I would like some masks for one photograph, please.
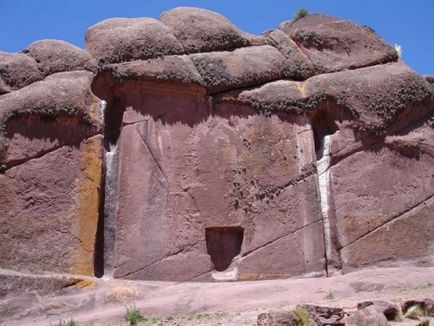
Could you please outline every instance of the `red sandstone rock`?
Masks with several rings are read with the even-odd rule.
[[[101,127],[99,101],[90,91],[93,74],[85,71],[77,71],[54,74],[43,80],[11,93],[0,97],[0,163],[6,167],[17,164],[33,157],[37,157],[49,151],[67,144],[76,144],[86,137],[97,134]]]
[[[376,300],[378,301],[368,301],[362,302],[357,304],[357,309],[360,310],[364,309],[367,307],[372,306],[376,308],[376,310],[384,314],[384,315],[388,321],[397,321],[400,313],[401,309],[398,305],[390,302]]]
[[[297,317],[293,312],[287,311],[271,311],[273,312],[261,313],[257,318],[257,326],[296,326],[300,325],[299,321]]]
[[[370,30],[329,16],[309,16],[258,37],[248,36],[219,14],[193,8],[178,8],[162,14],[160,21],[150,18],[110,19],[90,27],[85,38],[89,53],[61,41],[35,41],[24,54],[0,54],[0,94],[0,111],[0,181],[1,241],[6,246],[0,255],[0,268],[23,271],[92,274],[102,265],[101,254],[105,250],[107,274],[123,278],[159,280],[243,280],[323,274],[335,267],[345,272],[371,265],[432,264],[433,221],[434,91],[430,79],[421,77],[397,59],[395,51]],[[101,166],[103,118],[106,166],[104,182]],[[99,197],[104,186],[106,203],[103,211]],[[99,218],[106,237],[104,244],[97,226]],[[94,59],[100,64],[96,74],[81,69],[95,70]]]
[[[0,95],[23,87],[31,83],[39,80],[43,77],[37,66],[36,62],[30,57],[24,54],[18,53],[12,53],[0,52]]]
[[[289,65],[282,54],[275,48],[268,45],[238,49],[232,52],[215,52],[199,54],[192,54],[190,57],[202,76],[205,83],[211,93],[233,89],[244,88],[254,86],[271,81],[291,76],[290,75]]]
[[[310,59],[306,56],[298,45],[289,37],[283,32],[279,30],[273,30],[273,31],[265,33],[266,42],[271,45],[275,47],[284,55],[288,62],[289,70],[288,74],[286,77],[290,79],[300,80],[304,80],[314,75],[315,74],[314,67]]]
[[[183,47],[173,34],[171,30],[159,21],[151,18],[111,18],[103,21],[89,28],[86,34],[86,48],[94,58],[95,58],[101,63],[115,63],[140,59],[146,59],[159,57],[167,55],[184,53]]]
[[[311,22],[312,18],[306,16],[295,23],[287,32],[294,41],[301,46],[315,67],[318,73],[358,68],[378,64],[396,61],[399,57],[393,47],[387,44],[376,35],[374,31],[366,27],[361,27],[347,21],[337,21],[333,19],[315,19],[315,22]],[[304,25],[303,20],[308,20],[309,22]]]
[[[96,68],[92,58],[89,53],[69,43],[59,40],[41,40],[32,43],[23,52],[35,59],[38,64],[39,68],[46,76],[57,72],[88,69],[94,71]]]
[[[378,312],[374,306],[369,306],[366,308],[358,311],[351,315],[345,319],[345,325],[352,326],[386,326],[388,325],[386,317],[380,312]]]
[[[202,77],[197,70],[191,59],[185,55],[180,56],[168,56],[161,58],[146,60],[138,60],[131,62],[116,64],[111,64],[106,66],[104,70],[108,71],[115,80],[133,78],[138,78],[152,80],[156,80],[172,82],[178,82],[196,84],[204,84]]]
[[[393,125],[396,130],[422,118],[432,110],[431,98],[434,94],[426,80],[401,63],[397,63],[341,72],[321,75],[310,78],[304,82],[284,81],[276,81],[251,90],[246,90],[233,94],[227,94],[220,99],[224,101],[238,101],[262,111],[277,112],[281,111],[299,114],[310,112],[329,106],[336,107],[345,111],[343,118],[356,121],[355,126],[363,129],[371,129],[379,133]]]
[[[173,30],[175,35],[187,53],[218,51],[232,50],[244,46],[250,45],[249,41],[241,31],[225,17],[215,12],[209,11],[204,9],[187,7],[178,7],[163,13],[160,17],[160,21]]]
[[[56,73],[55,74],[12,93],[0,96],[1,146],[1,164],[5,170],[0,176],[0,209],[3,213],[1,217],[1,241],[4,245],[0,257],[0,263],[2,268],[27,272],[58,272],[94,275],[95,240],[98,218],[99,189],[101,185],[101,165],[102,143],[101,136],[97,135],[101,128],[99,101],[89,89],[94,74],[83,71]]]
[[[344,321],[345,313],[343,309],[339,308],[331,307],[317,306],[309,304],[301,306],[307,313],[312,320],[319,326],[341,326],[348,325]]]
[[[45,272],[59,272],[88,275],[94,275],[94,250],[98,216],[98,209],[97,205],[99,194],[98,190],[101,177],[101,137],[96,136],[74,146],[64,146],[43,156],[9,169],[5,173],[0,175],[0,209],[2,213],[0,227],[0,239],[2,246],[0,261],[2,268],[36,273]]]
[[[287,33],[291,33],[292,29],[301,28],[315,26],[320,24],[336,22],[342,20],[336,17],[320,14],[309,14],[297,20],[291,20],[283,22],[279,25],[279,29],[280,29]]]
[[[317,201],[317,193],[311,165],[314,159],[309,148],[300,156],[298,147],[309,143],[309,138],[296,137],[297,133],[308,132],[300,119],[300,127],[284,114],[269,118],[255,114],[253,110],[238,106],[220,105],[213,118],[208,115],[208,103],[179,88],[176,92],[184,96],[168,97],[161,92],[175,92],[150,84],[147,89],[156,89],[144,96],[133,84],[124,84],[122,102],[126,109],[122,119],[126,125],[121,131],[120,148],[119,208],[117,224],[115,276],[137,278],[188,280],[206,273],[210,279],[213,267],[204,242],[205,227],[238,226],[244,228],[244,238],[240,256],[229,269],[239,270],[231,277],[243,279],[277,277],[323,271],[324,264],[322,250],[322,227],[318,206],[309,204]],[[292,252],[290,261],[279,259],[282,252]],[[313,245],[299,247],[298,241],[305,241]],[[194,266],[189,262],[195,258]]]

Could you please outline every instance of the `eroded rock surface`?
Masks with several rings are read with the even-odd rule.
[[[86,51],[62,41],[45,40],[32,43],[23,53],[0,53],[0,178],[1,242],[0,267],[14,272],[79,274],[134,279],[182,281],[245,280],[327,275],[333,272],[348,272],[368,266],[433,265],[434,123],[434,90],[431,77],[421,77],[399,59],[395,50],[368,28],[328,16],[310,15],[258,36],[246,34],[220,14],[197,8],[176,8],[162,14],[160,18],[112,18],[90,27],[86,34]]]

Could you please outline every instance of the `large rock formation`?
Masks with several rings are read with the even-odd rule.
[[[36,41],[20,54],[0,53],[0,211],[1,268],[12,272],[92,275],[151,280],[243,280],[326,274],[332,271],[347,272],[367,266],[410,264],[433,265],[434,221],[434,89],[430,81],[414,72],[399,59],[395,50],[368,28],[327,16],[310,15],[258,36],[247,34],[219,14],[196,8],[177,8],[162,14],[159,20],[148,18],[110,19],[94,25],[86,32],[86,51],[57,40]]]

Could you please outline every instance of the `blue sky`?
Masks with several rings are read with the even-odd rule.
[[[197,1],[166,0],[18,0],[0,0],[0,50],[11,52],[20,51],[33,41],[46,38],[62,39],[84,48],[84,34],[87,28],[97,22],[110,17],[158,17],[161,12],[177,6],[191,6],[200,7],[216,11],[224,15],[245,31],[257,34],[276,27],[281,21],[290,19],[299,8],[303,7],[313,13],[317,12],[336,16],[372,27],[381,36],[391,44],[400,44],[404,50],[403,59],[414,69],[422,74],[434,74],[434,0],[363,0],[312,0],[308,1],[288,0],[231,0]]]

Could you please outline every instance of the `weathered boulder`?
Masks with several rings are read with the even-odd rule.
[[[86,48],[94,58],[98,60],[100,64],[115,63],[140,59],[146,59],[155,58],[168,55],[185,53],[183,47],[173,34],[172,30],[157,20],[150,18],[111,18],[103,21],[90,27],[86,33]]]
[[[249,45],[251,43],[240,30],[225,17],[215,12],[199,8],[185,7],[178,7],[163,13],[160,17],[160,21],[173,30],[175,35],[182,45],[186,53],[221,51],[231,50]]]
[[[94,135],[101,130],[102,121],[99,99],[93,95],[90,89],[93,74],[86,71],[77,71],[53,74],[42,81],[37,82],[22,89],[0,97],[0,163],[4,168],[12,166],[29,159],[38,156],[67,144],[74,144],[89,136]]]
[[[18,89],[43,78],[42,74],[39,70],[36,61],[24,54],[20,53],[9,53],[0,51],[0,95]]]
[[[345,313],[343,309],[339,308],[319,306],[307,304],[301,306],[306,312],[313,321],[319,326],[325,325],[334,326],[341,326],[348,325],[344,321]]]
[[[401,310],[399,306],[399,305],[390,302],[377,300],[378,301],[368,301],[362,302],[357,304],[357,309],[360,310],[364,309],[367,307],[372,306],[380,312],[384,314],[384,315],[388,321],[392,321],[397,320],[400,314]]]
[[[171,82],[179,82],[189,84],[204,84],[202,76],[200,75],[192,61],[187,55],[174,55],[160,58],[145,60],[138,60],[130,62],[115,64],[110,64],[105,66],[104,71],[109,73],[114,80],[118,80],[136,78],[146,80],[155,80]]]
[[[276,112],[281,111],[299,114],[318,110],[328,104],[345,109],[347,119],[357,120],[355,127],[362,130],[371,129],[379,132],[393,125],[396,128],[418,120],[432,110],[431,103],[434,93],[425,79],[401,63],[396,63],[347,71],[312,77],[304,82],[286,81],[278,81],[266,84],[258,88],[225,95],[221,100],[237,101],[264,111]],[[403,119],[401,124],[396,122]]]
[[[279,30],[273,30],[264,34],[266,43],[275,47],[284,55],[288,62],[288,73],[286,77],[290,79],[299,80],[304,80],[314,75],[315,73],[314,67],[311,61],[303,52],[294,40],[293,40],[283,32]]]
[[[238,49],[232,52],[216,52],[196,54],[189,55],[201,75],[210,93],[214,93],[232,89],[251,87],[275,80],[284,78],[290,76],[289,66],[283,55],[278,50],[273,47],[268,45]]]
[[[37,63],[39,68],[45,76],[48,75],[59,72],[77,70],[82,70],[86,69],[95,71],[96,66],[92,58],[89,53],[67,42],[59,40],[41,40],[31,43],[23,52],[34,58]]]
[[[337,20],[332,17],[311,16],[306,16],[297,21],[291,26],[283,26],[283,28],[294,41],[299,44],[312,62],[315,67],[317,73],[331,72],[346,69],[351,69],[397,61],[398,56],[394,48],[386,43],[378,37],[372,29],[356,25],[348,21]]]
[[[365,308],[354,313],[345,319],[345,325],[348,326],[386,326],[388,325],[386,317],[373,306],[369,306]]]
[[[297,317],[293,312],[289,311],[270,311],[272,312],[261,313],[257,318],[257,326],[296,326],[300,325],[299,321]]]

